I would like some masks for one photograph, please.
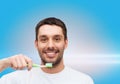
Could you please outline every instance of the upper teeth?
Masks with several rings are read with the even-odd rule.
[[[52,52],[50,53],[46,53],[49,54],[56,54]]]

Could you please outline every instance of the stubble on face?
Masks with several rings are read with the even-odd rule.
[[[52,66],[57,66],[61,61],[63,58],[64,49],[61,49],[61,50],[57,48],[58,49],[52,49],[52,50],[49,48],[45,49],[43,51],[39,50],[38,50],[42,63],[42,64],[51,63],[54,65]],[[46,56],[47,51],[48,52],[55,52],[56,54],[56,56],[54,57],[50,57]]]
[[[55,45],[49,46],[47,46],[47,42],[45,43],[39,42],[39,39],[42,39],[40,38],[42,37],[39,38],[39,35],[38,37],[38,41],[35,42],[37,42],[37,46],[38,52],[41,58],[42,64],[49,63],[53,63],[54,66],[56,66],[60,63],[63,58],[63,55],[66,44],[66,39],[65,41],[64,36],[61,28],[57,26],[50,26],[46,25],[48,26],[43,26],[43,29],[42,26],[39,30],[40,36],[44,36],[45,37],[46,37],[48,41],[50,38],[51,38],[53,42]],[[60,42],[56,43],[54,43],[54,38],[56,35],[62,37],[62,40]],[[58,28],[53,28],[56,27]],[[46,42],[46,39],[44,39],[45,40]],[[50,35],[51,37],[49,37]]]

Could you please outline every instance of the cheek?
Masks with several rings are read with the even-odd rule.
[[[65,49],[65,44],[63,43],[56,46],[60,48],[58,49]]]
[[[38,49],[41,50],[45,47],[45,45],[40,43],[38,45]]]

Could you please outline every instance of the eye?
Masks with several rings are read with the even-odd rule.
[[[42,38],[39,40],[43,43],[47,42],[47,38]]]
[[[56,37],[58,38],[53,39],[57,42],[61,41],[61,38],[60,37]]]

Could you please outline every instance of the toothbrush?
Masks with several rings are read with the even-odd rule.
[[[33,64],[32,67],[40,67],[43,68],[41,67],[52,68],[53,67],[52,63],[47,63],[44,65]]]

